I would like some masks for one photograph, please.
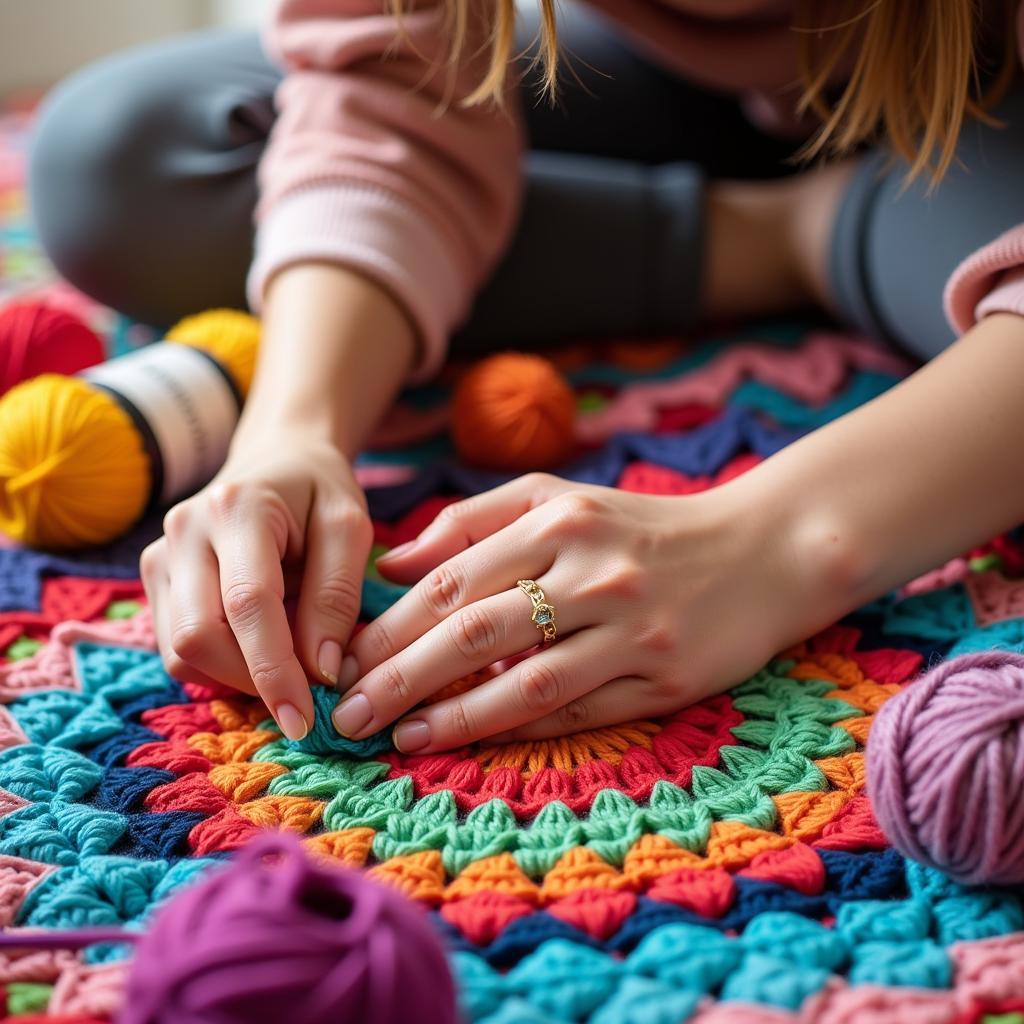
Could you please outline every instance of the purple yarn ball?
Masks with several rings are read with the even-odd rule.
[[[407,899],[353,871],[314,862],[294,835],[270,832],[246,846],[233,861],[180,894],[161,911],[138,944],[119,1024],[364,1024],[404,1024],[413,1019],[422,1024],[455,1024],[457,1018],[454,987],[442,947],[423,912]]]
[[[995,650],[959,656],[935,667],[883,705],[872,724],[867,750],[867,785],[877,820],[893,845],[908,857],[938,869],[964,884],[1018,884],[1024,881],[1024,731],[1024,656],[1011,652]]]

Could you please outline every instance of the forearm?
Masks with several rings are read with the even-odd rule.
[[[999,313],[986,318],[950,348],[878,398],[799,440],[733,482],[776,528],[778,543],[789,550],[786,556],[820,592],[811,597],[824,624],[1024,520],[1024,318]]]
[[[394,299],[370,280],[341,266],[322,263],[303,263],[281,270],[268,285],[264,307],[262,341],[255,379],[233,443],[235,447],[284,427],[304,429],[334,444],[349,458],[353,458],[411,370],[415,352],[415,337],[412,325]]]

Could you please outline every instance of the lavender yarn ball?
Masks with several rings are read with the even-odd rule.
[[[394,1024],[415,1020],[424,1024],[456,1024],[455,989],[441,945],[422,911],[403,897],[353,871],[315,863],[294,835],[269,832],[246,847],[235,859],[171,901],[139,941],[118,1024]]]
[[[877,820],[893,845],[908,857],[938,869],[964,884],[1018,884],[1024,882],[1024,723],[1024,655],[994,650],[960,656],[936,666],[883,705],[873,723],[867,748],[867,785]]]

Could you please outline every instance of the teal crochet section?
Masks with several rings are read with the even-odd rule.
[[[342,754],[361,758],[372,757],[387,750],[394,750],[390,730],[384,730],[362,740],[351,740],[339,734],[332,724],[331,715],[339,700],[339,694],[334,689],[320,685],[312,685],[311,690],[315,712],[314,724],[305,738],[299,741],[283,741],[295,750],[316,755]]]
[[[71,865],[61,867],[49,874],[29,892],[19,914],[19,924],[32,927],[63,928],[121,925],[140,928],[167,898],[219,862],[212,858],[198,858],[173,862],[163,859],[146,860],[108,854],[83,854]]]
[[[868,371],[863,371],[853,375],[846,388],[830,402],[820,407],[810,406],[778,389],[757,380],[747,380],[734,390],[731,398],[732,404],[757,410],[768,414],[782,426],[796,429],[811,430],[830,422],[883,393],[898,382],[898,378],[885,374]]]
[[[958,583],[943,589],[901,599],[888,595],[866,606],[863,610],[883,615],[884,631],[932,642],[950,644],[946,654],[947,660],[963,654],[993,649],[1002,649],[1024,653],[1024,618],[1014,618],[984,626],[978,625],[971,600],[965,587]]]
[[[75,751],[56,746],[39,746],[35,744],[25,744],[0,751],[0,787],[32,803],[49,803],[54,800],[77,801],[99,785],[103,773],[99,765]]]
[[[559,939],[550,939],[505,974],[475,956],[458,952],[453,956],[469,1020],[483,1024],[504,1024],[509,1020],[539,1022],[636,1020],[684,1020],[702,997],[716,993],[723,1000],[796,1010],[838,974],[845,974],[851,982],[928,989],[947,988],[952,981],[952,964],[945,948],[952,942],[1005,934],[1024,927],[1020,899],[1002,890],[966,889],[931,870],[908,864],[905,878],[910,895],[905,901],[858,901],[842,907],[833,928],[788,911],[761,913],[736,937],[706,926],[673,923],[654,928],[624,959]]]

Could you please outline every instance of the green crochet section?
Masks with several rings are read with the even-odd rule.
[[[22,636],[9,645],[4,653],[7,658],[12,661],[24,660],[32,656],[43,647],[43,643],[26,636]]]
[[[846,702],[824,696],[836,687],[826,680],[796,680],[783,675],[793,664],[779,660],[732,691],[733,705],[746,719],[731,730],[739,745],[720,748],[722,768],[695,767],[688,791],[661,779],[642,803],[611,787],[596,794],[587,814],[576,814],[562,801],[549,801],[525,827],[507,802],[497,797],[461,815],[450,787],[417,799],[412,778],[385,779],[391,766],[379,761],[359,761],[302,752],[284,739],[267,744],[252,755],[252,761],[275,763],[291,769],[269,783],[269,794],[324,800],[323,827],[331,831],[364,827],[378,831],[371,851],[378,860],[430,850],[440,850],[446,871],[453,877],[474,861],[508,851],[528,876],[539,879],[571,848],[587,846],[609,864],[620,865],[633,844],[644,834],[660,834],[696,854],[704,853],[713,821],[735,821],[769,831],[778,825],[778,811],[771,797],[790,792],[828,791],[831,786],[814,761],[839,756],[857,749],[854,739],[835,723],[864,714]]]
[[[12,1015],[38,1013],[44,1012],[48,1005],[54,988],[51,984],[22,982],[11,982],[6,985],[7,1014]]]

